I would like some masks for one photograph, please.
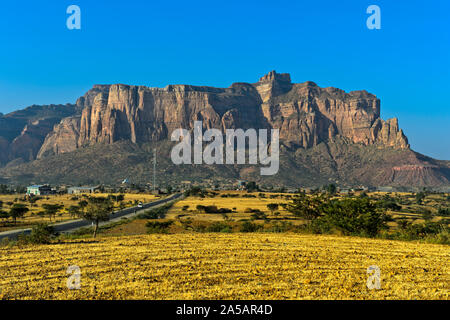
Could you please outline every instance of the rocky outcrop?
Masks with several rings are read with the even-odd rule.
[[[22,110],[0,116],[0,165],[3,165],[14,160],[30,161],[35,159],[43,143],[46,136],[53,131],[53,127],[64,118],[77,113],[79,109],[74,105],[66,104],[68,105],[48,105],[42,106],[34,105]]]
[[[205,128],[218,128],[222,130],[229,128],[280,128],[280,139],[306,149],[340,135],[355,143],[370,145],[374,144],[396,148],[410,148],[407,139],[399,128],[396,118],[386,121],[380,119],[380,102],[377,97],[365,91],[355,91],[348,93],[336,88],[321,88],[312,82],[297,84],[291,83],[290,74],[280,74],[272,71],[253,84],[243,83],[236,83],[227,88],[202,87],[186,85],[169,85],[164,88],[153,88],[120,84],[110,85],[96,85],[77,101],[77,106],[83,108],[80,121],[64,123],[56,127],[40,150],[39,157],[70,151],[78,147],[95,143],[111,143],[121,140],[127,140],[138,143],[168,139],[172,131],[178,128],[192,129],[194,121],[202,120]],[[68,136],[73,137],[69,143]]]
[[[378,132],[376,133],[377,139],[377,143],[383,146],[398,147],[404,149],[409,147],[408,141],[406,137],[401,129],[399,129],[397,117],[386,121],[379,119],[374,127]]]
[[[31,123],[26,125],[19,136],[14,139],[9,146],[9,154],[10,160],[20,158],[26,161],[30,161],[35,159],[37,154],[40,149],[43,142],[47,134],[52,131],[54,125],[57,119],[51,118],[52,119],[36,120]]]
[[[60,123],[56,125],[53,129],[46,137],[43,143],[37,156],[38,159],[43,158],[50,155],[64,153],[73,151],[77,149],[78,145],[80,122],[81,116],[76,116],[63,119]]]

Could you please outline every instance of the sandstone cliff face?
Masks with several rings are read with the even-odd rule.
[[[39,152],[37,155],[37,160],[53,154],[58,154],[73,151],[78,147],[78,143],[80,122],[81,117],[79,116],[64,118],[60,123],[56,125],[53,129],[45,138],[45,140],[40,148]]]
[[[35,159],[37,154],[41,147],[42,143],[49,132],[51,132],[56,121],[55,119],[47,119],[43,120],[36,120],[29,124],[27,124],[19,136],[14,139],[9,146],[9,155],[10,159],[21,158],[26,161],[31,161]]]
[[[365,91],[355,91],[348,93],[336,88],[321,88],[312,82],[292,84],[289,74],[280,74],[272,71],[253,84],[243,83],[236,83],[228,88],[201,87],[186,85],[170,85],[164,88],[152,88],[119,84],[95,86],[77,101],[77,106],[82,109],[81,118],[65,120],[48,136],[39,153],[39,157],[72,151],[81,146],[97,143],[111,143],[121,140],[127,140],[138,143],[168,139],[172,131],[178,128],[192,129],[194,121],[202,120],[205,128],[218,128],[222,130],[229,128],[280,128],[280,138],[286,142],[305,148],[310,148],[322,142],[331,140],[338,136],[346,137],[353,143],[405,149],[410,148],[407,139],[399,128],[397,118],[386,121],[380,119],[380,101],[373,95]]]
[[[114,184],[122,180],[124,174],[140,179],[138,183],[146,183],[153,177],[150,167],[151,155],[147,142],[155,142],[159,153],[159,176],[164,177],[166,183],[176,184],[183,180],[226,179],[243,179],[276,185],[303,186],[318,186],[334,181],[338,184],[352,186],[362,185],[371,186],[389,185],[394,186],[448,186],[450,182],[450,162],[434,160],[410,150],[408,142],[396,119],[382,120],[380,116],[380,99],[365,91],[346,92],[336,88],[321,88],[312,82],[292,83],[289,74],[279,74],[273,71],[263,77],[256,83],[234,83],[228,88],[203,87],[187,85],[169,85],[164,88],[153,88],[120,84],[110,85],[97,85],[77,100],[76,105],[60,106],[35,106],[0,117],[0,165],[8,164],[0,169],[0,180],[5,181],[27,183],[75,183],[91,184],[97,181]],[[280,170],[277,175],[264,178],[258,174],[260,168],[249,166],[176,166],[170,160],[171,143],[166,142],[173,130],[180,128],[192,129],[195,120],[202,120],[205,128],[218,128],[222,130],[229,128],[280,128]]]
[[[50,105],[42,106],[34,105],[22,110],[17,111],[9,114],[0,116],[0,165],[3,165],[14,160],[29,161],[34,160],[42,146],[45,138],[49,133],[53,131],[53,126],[58,123],[65,117],[75,114],[78,110],[76,106],[68,104],[66,105]]]

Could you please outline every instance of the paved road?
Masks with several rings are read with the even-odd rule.
[[[119,220],[124,217],[132,216],[140,211],[153,207],[159,206],[161,205],[177,199],[181,197],[183,193],[178,193],[169,197],[148,203],[145,204],[141,207],[132,207],[117,211],[116,211],[110,216],[110,220],[99,225],[103,225]],[[61,233],[69,233],[75,230],[83,227],[87,227],[91,226],[91,222],[81,219],[66,221],[52,225],[55,231]],[[17,238],[19,234],[28,234],[31,232],[31,228],[26,229],[13,230],[0,233],[0,240],[4,238],[15,239]]]

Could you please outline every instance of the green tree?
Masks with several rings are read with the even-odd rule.
[[[426,195],[424,192],[419,192],[415,195],[416,203],[420,205],[422,204],[424,199],[425,199]]]
[[[364,191],[360,193],[359,197],[362,198],[368,198],[369,197],[366,191]]]
[[[3,220],[7,221],[7,220],[9,217],[9,213],[7,211],[1,210],[0,211],[0,219]]]
[[[405,230],[411,225],[411,221],[410,223],[407,218],[402,217],[402,218],[397,219],[396,222],[399,228],[403,230]]]
[[[13,220],[15,225],[18,218],[22,218],[25,214],[25,213],[29,211],[29,208],[22,204],[14,204],[11,208],[9,214],[9,215]]]
[[[322,208],[324,215],[321,219],[329,225],[341,231],[345,234],[366,235],[372,237],[376,235],[381,229],[386,228],[387,217],[377,206],[368,199],[355,199],[348,198],[340,200],[332,200],[323,205]]]
[[[336,185],[332,184],[330,184],[326,187],[326,191],[331,195],[332,195],[336,194],[337,190],[337,189]]]
[[[88,205],[88,201],[84,200],[82,200],[78,202],[78,206],[82,209],[86,207]]]
[[[386,194],[377,202],[377,206],[384,209],[389,209],[393,211],[398,211],[402,209],[402,207],[401,206],[397,204],[396,199],[387,194]]]
[[[240,232],[243,232],[247,233],[252,232],[256,232],[261,229],[261,226],[251,222],[247,221],[245,221],[240,227]]]
[[[245,188],[248,192],[252,192],[260,190],[259,189],[258,185],[253,181],[248,182],[245,186]]]
[[[311,196],[311,197],[303,193],[300,193],[292,199],[292,202],[284,205],[285,209],[290,212],[294,215],[305,219],[310,221],[316,219],[321,216],[321,208],[325,199],[322,195]]]
[[[81,210],[80,216],[86,220],[90,221],[94,224],[93,237],[95,238],[97,234],[99,223],[102,221],[108,221],[113,209],[113,205],[110,199],[102,197],[90,197],[87,205],[82,212]]]
[[[273,215],[274,211],[278,210],[279,206],[277,203],[271,203],[267,205],[268,210],[270,210]]]
[[[425,221],[429,221],[432,220],[433,216],[432,212],[429,210],[428,209],[424,209],[422,213],[422,217]]]
[[[56,215],[58,212],[59,211],[65,207],[63,205],[55,204],[43,204],[42,207],[44,210],[45,215],[49,216],[51,222],[52,218],[52,217],[56,216]]]
[[[71,217],[75,217],[80,216],[81,212],[81,210],[82,210],[80,206],[71,205],[67,210]]]

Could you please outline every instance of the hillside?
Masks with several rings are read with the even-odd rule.
[[[380,149],[374,146],[365,146],[349,143],[341,139],[319,145],[306,149],[301,148],[293,150],[284,145],[281,146],[280,167],[278,174],[271,176],[260,176],[259,166],[249,165],[174,165],[170,159],[170,151],[173,143],[163,141],[158,143],[138,145],[125,141],[109,144],[98,144],[78,149],[72,152],[52,156],[27,163],[0,169],[0,175],[5,180],[20,183],[38,183],[94,185],[101,183],[118,184],[128,176],[130,183],[143,184],[153,181],[153,148],[157,148],[157,184],[163,186],[170,185],[175,186],[183,181],[219,183],[234,183],[240,179],[276,186],[287,186],[294,187],[303,186],[310,187],[321,186],[330,182],[345,186],[363,185],[368,186],[428,186],[432,185],[437,186],[449,184],[447,179],[450,175],[450,168],[445,167],[445,163],[426,157],[409,150],[401,150],[390,148]]]

